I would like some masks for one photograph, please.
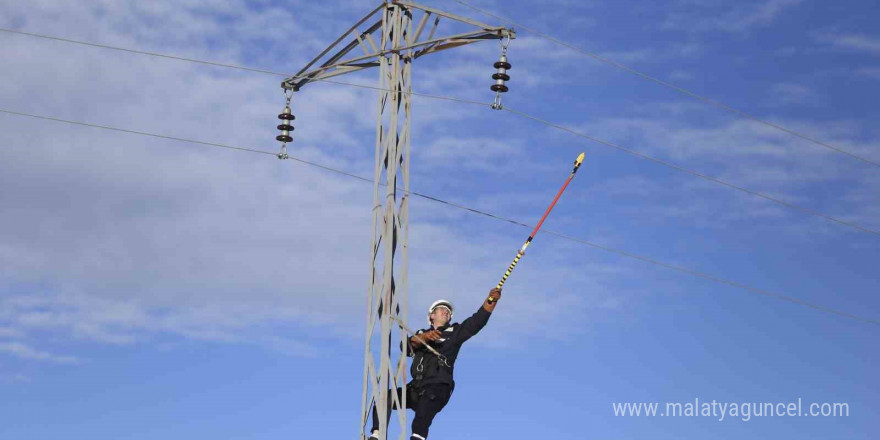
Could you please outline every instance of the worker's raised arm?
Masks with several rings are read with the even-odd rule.
[[[462,343],[479,332],[488,322],[489,318],[494,310],[501,295],[501,289],[494,288],[490,291],[489,295],[477,312],[463,321],[459,332],[458,339]],[[489,298],[493,298],[490,303]]]

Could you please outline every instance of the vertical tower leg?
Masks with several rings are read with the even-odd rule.
[[[362,398],[362,433],[371,422],[371,411],[374,404],[379,414],[381,440],[386,440],[388,432],[386,419],[382,415],[388,413],[389,391],[401,387],[405,389],[407,364],[405,354],[406,334],[393,325],[392,316],[398,315],[406,322],[407,300],[407,259],[410,132],[411,90],[411,54],[394,52],[387,56],[379,57],[380,89],[387,90],[380,93],[378,101],[373,196],[373,210],[371,252],[372,256],[367,304],[366,332]],[[381,50],[403,47],[407,44],[407,35],[412,35],[411,13],[398,5],[388,3],[384,12],[382,26]],[[408,429],[405,410],[395,412],[401,427],[400,439],[403,440]],[[392,392],[391,401],[394,408],[406,408],[406,392],[401,398]],[[391,343],[395,339],[399,340],[400,345]]]

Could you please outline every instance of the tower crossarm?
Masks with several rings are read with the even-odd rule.
[[[499,26],[492,26],[415,3],[397,1],[390,3],[383,3],[361,19],[297,73],[283,81],[281,85],[285,89],[297,91],[310,82],[378,66],[380,57],[385,57],[393,53],[398,53],[404,58],[416,58],[440,51],[489,39],[515,38],[515,32],[511,29]],[[381,50],[385,45],[377,44],[373,36],[382,28],[381,11],[390,5],[395,5],[403,8],[410,14],[421,12],[422,16],[414,33],[406,36],[405,44],[392,49]],[[447,36],[435,37],[442,18],[448,21],[462,23],[470,26],[472,30]],[[351,53],[358,47],[363,51],[363,55],[355,56]],[[432,21],[431,30],[424,37],[426,25]],[[371,23],[362,33],[360,29],[367,23]],[[319,67],[313,67],[320,62]]]

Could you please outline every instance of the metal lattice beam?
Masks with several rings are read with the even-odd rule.
[[[374,169],[371,276],[369,290],[365,352],[364,383],[362,398],[362,422],[368,422],[371,416],[371,406],[375,405],[379,414],[381,438],[387,439],[388,428],[384,414],[388,412],[389,391],[406,386],[406,356],[400,355],[392,362],[392,336],[394,332],[402,345],[407,335],[399,331],[393,332],[392,316],[400,316],[406,319],[407,303],[407,273],[408,209],[410,136],[411,94],[411,49],[401,49],[408,45],[407,37],[413,35],[411,14],[400,6],[392,5],[383,11],[379,50],[391,55],[378,57],[381,92],[377,102],[376,160]],[[399,400],[396,393],[391,393],[392,406],[399,408],[406,408],[406,392]],[[396,411],[400,426],[406,427],[406,411]],[[373,352],[373,343],[380,345],[378,353]],[[403,439],[406,432],[404,428],[398,438]],[[402,187],[404,192],[401,196],[397,189]],[[395,265],[396,259],[401,263],[400,267]],[[380,330],[378,336],[375,331],[377,326]],[[384,180],[384,189],[380,184]]]
[[[396,317],[405,322],[408,308],[408,251],[410,171],[411,84],[412,62],[421,56],[488,39],[516,38],[513,31],[502,27],[491,26],[418,4],[400,1],[386,1],[363,17],[293,76],[282,81],[283,89],[297,91],[310,82],[378,66],[380,92],[377,103],[370,276],[366,312],[366,330],[362,396],[361,439],[365,438],[364,429],[370,421],[374,404],[380,414],[380,440],[386,440],[388,433],[386,418],[381,416],[388,411],[389,391],[404,388],[403,396],[391,395],[391,404],[397,408],[406,408],[407,358],[405,354],[406,334],[391,322]],[[446,36],[436,37],[442,18],[444,22],[463,23],[472,30]],[[408,429],[405,411],[396,411],[397,419],[401,428],[400,440],[404,440]],[[363,55],[354,54],[358,48]]]

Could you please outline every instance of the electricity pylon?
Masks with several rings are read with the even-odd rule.
[[[379,96],[377,110],[370,275],[366,314],[366,326],[360,435],[364,438],[364,428],[371,418],[371,409],[374,404],[380,415],[386,414],[390,389],[405,388],[407,372],[405,349],[407,335],[391,323],[393,315],[406,322],[407,307],[408,225],[409,216],[412,62],[422,56],[488,39],[515,39],[514,30],[484,24],[428,7],[403,1],[385,1],[356,23],[296,74],[281,83],[286,93],[295,92],[311,82],[374,67],[379,67]],[[440,37],[435,36],[442,20],[469,28],[466,32]],[[401,428],[400,440],[404,438],[407,431],[406,410],[396,412]],[[391,392],[394,407],[406,408],[406,395],[404,391],[402,398]],[[381,440],[386,440],[388,431],[385,417],[379,416]],[[290,125],[283,125],[281,140],[286,143],[293,139],[289,136]],[[392,359],[392,341],[395,334],[400,343],[396,356]],[[282,124],[288,124],[294,119],[287,110]],[[280,158],[286,158],[286,147],[282,147]],[[421,15],[414,29],[414,15]],[[364,55],[351,54],[359,48]]]

